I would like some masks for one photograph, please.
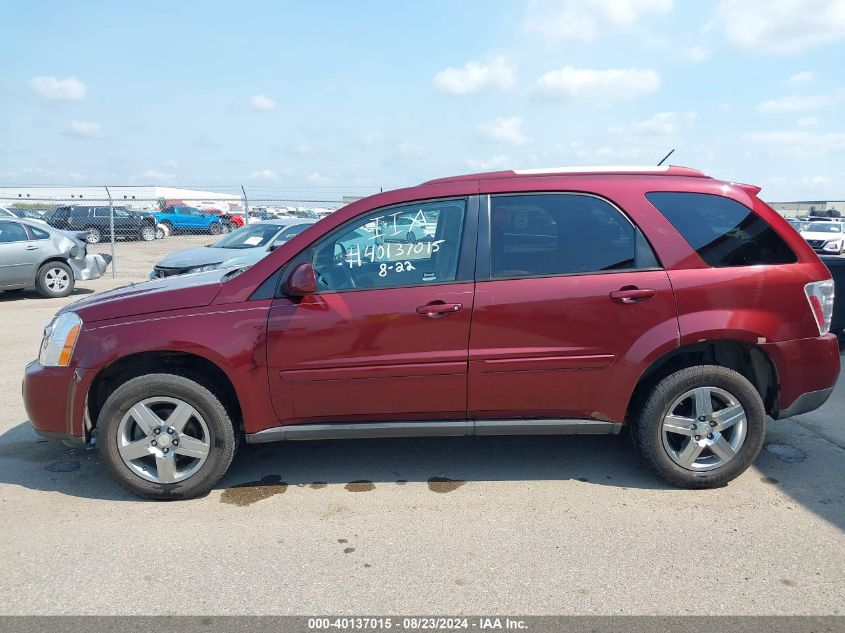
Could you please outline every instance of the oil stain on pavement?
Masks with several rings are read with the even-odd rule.
[[[250,505],[278,494],[282,494],[286,492],[288,487],[288,483],[281,481],[280,475],[268,475],[263,477],[259,481],[246,482],[224,490],[221,496],[221,502],[242,507]]]
[[[464,485],[467,482],[460,480],[455,480],[443,477],[431,477],[428,481],[428,486],[431,491],[438,493],[448,493],[453,491]]]
[[[366,492],[371,491],[375,489],[375,485],[372,481],[368,480],[356,480],[352,481],[345,485],[345,489],[350,492]]]

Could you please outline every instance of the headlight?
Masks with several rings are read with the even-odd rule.
[[[56,317],[45,329],[39,355],[39,363],[43,366],[68,366],[70,362],[83,322],[75,312],[65,312]]]
[[[824,243],[823,249],[824,248],[829,248],[838,249],[840,246],[840,239],[836,239],[834,240],[830,240]]]
[[[191,273],[207,271],[217,269],[220,265],[220,263],[212,263],[214,264],[209,264],[201,266],[191,268],[186,272]]]

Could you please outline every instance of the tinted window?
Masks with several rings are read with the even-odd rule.
[[[714,267],[745,266],[749,265],[794,263],[797,257],[776,231],[750,209],[736,201],[721,196],[695,193],[654,192],[647,194],[648,200],[665,216],[706,263]]]
[[[21,224],[14,222],[0,222],[0,243],[5,243],[23,241],[27,241],[28,237],[26,231]]]
[[[28,229],[34,239],[40,240],[43,239],[47,239],[50,237],[49,233],[41,229],[37,228],[33,226],[28,226]]]
[[[354,220],[318,244],[313,251],[312,261],[318,278],[318,289],[326,291],[421,285],[454,281],[456,277],[466,201],[462,199],[421,203],[385,209]]]
[[[573,194],[537,194],[525,195],[496,196],[492,198],[491,217],[491,275],[498,278],[588,273],[603,271],[625,270],[659,266],[653,253],[639,231],[612,205],[596,197]]]

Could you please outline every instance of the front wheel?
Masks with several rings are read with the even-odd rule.
[[[156,235],[157,231],[155,227],[151,225],[145,224],[140,231],[140,239],[144,241],[152,241],[156,239]]]
[[[106,401],[98,417],[97,429],[98,439],[97,445],[111,473],[121,486],[138,495],[152,499],[189,499],[207,494],[226,472],[235,453],[236,441],[232,422],[223,404],[206,387],[184,376],[169,374],[148,374],[129,380],[118,387]]]
[[[222,231],[222,227],[220,223],[215,221],[210,224],[208,228],[210,234],[215,235],[219,235]]]
[[[162,225],[158,225],[156,228],[156,236],[155,234],[156,239],[163,239],[167,236],[167,232],[166,228]]]
[[[100,229],[95,227],[88,228],[85,240],[88,244],[96,244],[102,241],[102,233]]]
[[[765,408],[759,393],[745,377],[733,370],[717,366],[702,365],[690,367],[671,374],[660,381],[646,398],[634,424],[633,435],[643,458],[656,472],[671,484],[686,488],[711,488],[723,486],[746,470],[758,455],[765,437]]]

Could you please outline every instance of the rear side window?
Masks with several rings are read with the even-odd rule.
[[[616,271],[658,267],[658,263],[650,247],[640,232],[620,211],[604,200],[591,196],[576,194],[495,195],[491,201],[491,272],[493,278],[534,277]]]
[[[668,220],[705,262],[712,267],[723,267],[782,264],[797,262],[796,255],[777,232],[749,208],[732,199],[710,194],[671,192],[651,192],[645,196]]]

